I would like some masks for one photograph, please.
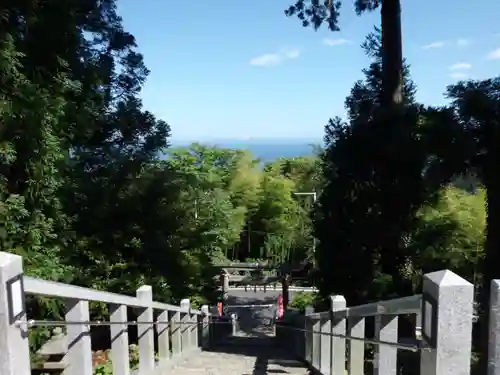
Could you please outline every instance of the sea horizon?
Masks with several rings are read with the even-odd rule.
[[[279,158],[288,158],[304,156],[310,156],[314,155],[315,147],[322,145],[322,141],[314,138],[309,139],[287,138],[262,138],[240,139],[229,139],[216,138],[208,140],[198,140],[194,141],[186,140],[171,140],[171,147],[187,147],[193,143],[197,143],[205,145],[226,148],[249,150],[256,159],[260,159],[264,163],[273,161]]]

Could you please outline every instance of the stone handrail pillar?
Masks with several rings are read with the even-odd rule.
[[[115,324],[110,324],[111,348],[111,354],[113,373],[118,374],[129,375],[130,371],[128,325],[124,322],[128,322],[127,305],[110,305],[110,322]]]
[[[320,358],[319,369],[322,374],[325,374],[330,372],[331,359],[334,352],[331,349],[331,335],[332,329],[331,322],[332,322],[330,317],[322,317],[320,320],[320,328],[321,332],[320,341]]]
[[[500,280],[492,280],[491,283],[489,312],[489,332],[488,355],[488,371],[487,375],[500,375]]]
[[[23,262],[22,257],[10,253],[0,252],[0,353],[2,353],[2,360],[0,363],[0,373],[3,375],[31,375],[31,372],[27,325],[23,324],[19,327],[15,322],[26,323],[26,310],[24,302],[23,278]]]
[[[158,354],[160,365],[163,365],[170,360],[170,332],[169,311],[167,310],[163,310],[158,317],[157,322],[158,346]]]
[[[305,308],[304,329],[304,344],[305,342],[304,349],[304,358],[308,363],[312,364],[313,352],[313,335],[312,331],[313,329],[313,325],[311,319],[307,315],[314,313],[314,308],[310,306]]]
[[[210,325],[209,306],[204,304],[201,308],[201,313],[200,318],[201,322],[200,327],[199,333],[200,331],[199,339],[200,337],[200,347],[204,349],[208,348],[210,343]]]
[[[180,356],[182,352],[181,323],[181,313],[177,311],[176,312],[172,312],[170,316],[171,336],[172,352],[172,356]]]
[[[472,284],[449,270],[443,270],[424,275],[423,286],[422,313],[422,333],[424,338],[430,346],[430,350],[423,350],[421,354],[421,375],[469,375],[470,371],[474,294],[474,288]]]
[[[348,340],[348,361],[347,363],[349,375],[364,375],[365,344],[363,341],[357,340]],[[349,317],[348,320],[348,336],[360,338],[365,338],[365,318],[361,317]]]
[[[374,371],[374,375],[398,375],[397,360],[397,348],[394,346],[380,344],[375,346]],[[398,315],[382,315],[384,314],[375,316],[375,340],[380,341],[394,343],[398,342]]]
[[[317,317],[311,318],[312,330],[312,361],[311,363],[313,367],[318,370],[320,369],[321,353],[320,349],[321,347],[321,320]]]
[[[331,322],[331,331],[332,335],[330,338],[331,342],[330,347],[331,363],[330,374],[345,374],[345,363],[346,341],[345,337],[333,336],[334,335],[346,336],[346,315],[334,317],[333,313],[337,311],[341,311],[346,309],[346,301],[344,297],[340,295],[335,295],[330,297],[330,302],[332,315]]]
[[[137,320],[138,326],[137,331],[138,335],[139,357],[139,375],[146,375],[153,372],[155,368],[154,338],[153,315],[153,307],[148,307],[146,308],[141,308]],[[151,305],[153,300],[152,287],[148,285],[142,285],[136,292],[137,298]]]
[[[188,312],[181,312],[181,343],[182,343],[181,347],[183,353],[187,351],[191,346],[191,337],[190,333],[191,329],[190,325],[192,324],[191,319],[189,311],[190,309],[190,299],[182,299],[180,303],[180,308]]]

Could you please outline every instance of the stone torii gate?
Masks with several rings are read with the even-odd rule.
[[[227,304],[229,285],[231,281],[236,282],[244,282],[251,285],[264,285],[264,287],[272,283],[275,283],[281,280],[283,301],[283,307],[286,311],[289,301],[289,286],[290,284],[292,267],[288,265],[280,265],[272,266],[261,263],[245,263],[233,262],[235,263],[221,264],[215,266],[221,269],[219,279],[222,291],[222,303],[223,307]],[[251,270],[256,271],[277,271],[278,275],[276,276],[251,276],[231,275],[228,270],[243,271],[247,271]]]

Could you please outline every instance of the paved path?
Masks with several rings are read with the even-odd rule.
[[[273,329],[269,324],[273,316],[273,309],[266,308],[236,308],[231,311],[237,313],[239,318],[239,331],[237,335],[226,340],[208,351],[204,351],[196,356],[187,359],[172,368],[169,374],[174,375],[259,375],[276,374],[309,375],[310,373],[301,362],[297,361],[285,350],[279,347],[273,336]],[[254,292],[232,297],[232,304],[238,305],[251,303],[264,304],[274,300],[274,296],[269,297],[260,295],[255,296]]]
[[[280,349],[275,343],[272,337],[247,337],[242,336],[231,338],[228,342],[214,348],[209,351],[205,351],[194,357],[187,359],[183,362],[172,368],[169,374],[174,375],[259,375],[276,374],[309,375],[310,373],[301,363],[291,358],[285,351]]]

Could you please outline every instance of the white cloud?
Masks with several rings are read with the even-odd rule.
[[[323,39],[323,44],[330,46],[336,46],[346,44],[350,42],[349,40],[345,39],[332,39],[327,38]]]
[[[458,70],[465,70],[473,68],[471,67],[473,66],[469,63],[456,63],[450,66],[449,65],[449,70],[455,71]]]
[[[458,39],[456,43],[457,43],[457,46],[461,47],[465,47],[470,45],[472,42],[472,40],[463,38],[459,39]]]
[[[488,55],[488,58],[494,60],[499,60],[500,58],[500,48],[499,48],[495,50],[490,52]]]
[[[458,72],[450,74],[450,77],[457,80],[464,80],[468,78],[469,76],[466,74],[461,72]]]
[[[422,48],[425,49],[431,49],[440,48],[444,46],[446,42],[444,41],[437,41],[423,46]]]
[[[279,65],[285,61],[298,58],[300,54],[299,50],[295,48],[292,49],[288,48],[283,48],[278,51],[274,53],[270,53],[264,54],[260,56],[255,57],[250,60],[250,65],[261,67],[275,66]]]

